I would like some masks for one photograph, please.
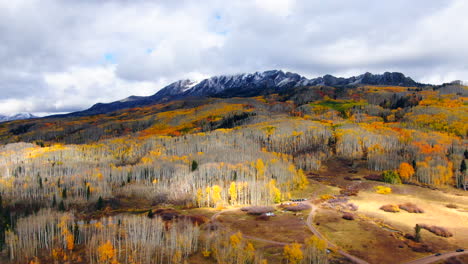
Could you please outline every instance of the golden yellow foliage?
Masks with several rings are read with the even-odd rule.
[[[231,182],[229,189],[229,192],[231,204],[235,204],[237,201],[237,195],[236,184],[235,182]]]
[[[320,250],[323,250],[327,248],[327,243],[326,241],[321,239],[316,236],[311,236],[305,240],[305,244],[308,246],[316,248]]]
[[[107,240],[107,242],[99,246],[98,249],[99,260],[101,263],[105,263],[116,264],[118,263],[116,259],[116,252],[110,240]]]
[[[206,258],[209,258],[211,255],[211,251],[207,250],[209,249],[205,249],[202,251],[202,255]]]
[[[303,257],[303,253],[301,249],[301,244],[297,243],[293,243],[293,244],[286,245],[284,248],[283,254],[285,258],[289,264],[298,264],[302,261]]]
[[[276,186],[276,180],[272,179],[269,183],[270,195],[271,196],[274,203],[280,203],[281,201],[282,196],[281,192]]]
[[[198,188],[197,191],[196,197],[196,201],[198,206],[201,206],[203,198],[203,192],[201,188]]]
[[[214,185],[212,188],[213,192],[212,196],[213,202],[215,205],[219,202],[220,202],[222,198],[221,195],[222,188],[218,185]]]
[[[248,242],[245,248],[245,251],[247,255],[249,258],[253,258],[255,255],[255,249],[252,243]]]
[[[309,183],[308,179],[307,178],[302,169],[300,169],[297,171],[296,178],[296,184],[298,189],[304,189]]]
[[[320,198],[320,199],[325,200],[327,200],[335,198],[334,196],[327,194],[323,194],[325,195],[321,195]]]
[[[173,256],[172,257],[172,262],[173,264],[177,264],[181,263],[182,259],[182,252],[180,250],[176,250]]]
[[[263,179],[264,177],[265,170],[265,166],[262,159],[257,159],[255,166],[255,167],[257,171],[257,178],[259,179]]]
[[[241,245],[242,239],[242,233],[240,232],[238,232],[230,236],[230,244],[232,248],[236,249]]]
[[[388,194],[392,193],[392,189],[390,187],[382,186],[377,186],[375,187],[376,193],[381,194]]]

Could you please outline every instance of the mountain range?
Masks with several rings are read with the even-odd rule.
[[[271,71],[258,72],[247,74],[226,75],[216,76],[197,82],[189,80],[179,80],[163,88],[153,95],[149,96],[131,96],[122,100],[109,103],[97,103],[90,108],[82,111],[59,115],[55,115],[50,117],[68,117],[87,116],[106,113],[123,109],[143,106],[180,99],[198,97],[244,97],[262,95],[281,92],[291,88],[305,86],[335,86],[362,85],[383,85],[396,86],[417,87],[424,86],[424,84],[419,83],[399,72],[386,72],[382,74],[377,74],[367,73],[357,76],[345,78],[328,75],[321,77],[309,79],[296,73],[286,72],[279,70],[269,70]]]
[[[29,119],[34,118],[38,118],[38,117],[30,113],[16,113],[18,114],[6,115],[1,115],[0,113],[0,122],[5,122],[17,120]]]

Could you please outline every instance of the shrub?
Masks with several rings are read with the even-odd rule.
[[[458,206],[454,204],[447,204],[446,206],[447,208],[456,209],[458,208]]]
[[[311,208],[310,205],[302,203],[295,203],[288,206],[285,206],[284,209],[288,211],[292,211],[295,212],[300,211],[307,210]]]
[[[380,207],[380,210],[382,210],[386,212],[390,212],[395,213],[400,211],[400,209],[398,205],[390,204],[386,204],[388,205],[384,205]]]
[[[377,186],[375,187],[376,193],[383,194],[388,194],[392,193],[392,189],[390,187],[382,186]]]
[[[354,220],[355,218],[354,214],[347,212],[343,213],[343,214],[342,218],[346,220]]]
[[[260,221],[268,221],[270,217],[264,214],[260,215],[255,218],[255,220]]]
[[[270,206],[247,206],[249,207],[245,207],[241,208],[241,210],[246,212],[249,214],[255,215],[259,215],[264,214],[270,212],[274,212],[275,210],[276,209]]]
[[[344,177],[345,180],[352,181],[358,181],[363,180],[359,177],[353,177],[348,176]]]
[[[346,189],[342,189],[340,190],[340,194],[347,196],[357,196],[359,192],[359,189],[355,188],[348,188]]]
[[[404,203],[406,204],[401,204],[400,203],[399,208],[406,211],[410,213],[424,213],[424,210],[420,208],[416,205],[411,203]]]
[[[387,183],[396,184],[400,184],[402,183],[399,175],[398,172],[391,170],[387,170],[389,171],[384,171],[382,174],[383,181]]]
[[[357,211],[359,207],[356,205],[352,203],[348,203],[347,205],[349,210],[353,211]]]
[[[335,198],[334,196],[327,194],[323,194],[325,195],[321,195],[320,198],[320,199],[325,200],[329,200]]]
[[[445,237],[451,237],[454,235],[450,232],[446,229],[447,228],[436,226],[430,226],[423,224],[419,224],[420,227],[429,231],[434,234],[438,236]]]
[[[364,177],[364,178],[368,180],[379,181],[383,181],[383,179],[382,175],[375,174],[371,174]]]

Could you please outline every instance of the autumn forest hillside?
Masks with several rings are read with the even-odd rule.
[[[192,210],[248,206],[267,207],[313,194],[302,194],[315,183],[314,177],[331,161],[338,160],[359,164],[383,184],[409,185],[430,188],[447,188],[459,191],[468,188],[467,162],[468,156],[468,87],[452,83],[436,86],[427,85],[414,87],[371,85],[300,86],[251,97],[190,97],[90,116],[51,117],[0,123],[0,243],[5,258],[12,263],[104,263],[224,263],[276,263],[276,255],[269,255],[240,234],[220,231],[209,233],[216,227],[206,227],[209,215],[200,212],[167,219],[153,214],[157,209]],[[287,263],[347,263],[327,255],[325,242],[314,236],[281,250]]]

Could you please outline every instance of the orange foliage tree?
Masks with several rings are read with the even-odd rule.
[[[404,162],[402,163],[401,163],[398,170],[400,177],[404,179],[404,180],[408,180],[413,176],[415,172],[413,166],[405,162]]]

